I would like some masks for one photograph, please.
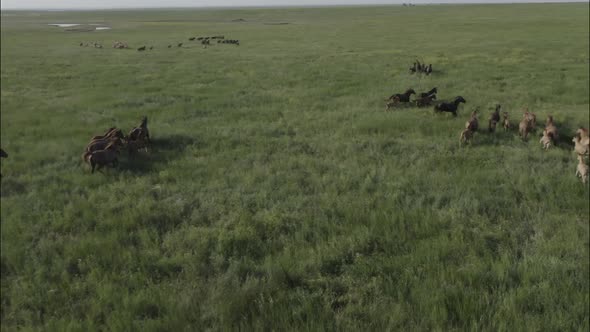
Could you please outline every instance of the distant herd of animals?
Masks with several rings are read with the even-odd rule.
[[[216,36],[194,37],[187,38],[190,41],[196,41],[200,42],[203,46],[203,48],[207,48],[207,46],[211,45],[211,40],[216,40],[217,44],[229,44],[238,46],[240,45],[240,41],[236,39],[225,39],[225,36],[221,35]],[[95,42],[80,42],[79,47],[87,47],[89,46],[97,48],[103,48],[102,44]],[[113,48],[118,49],[127,49],[130,47],[126,42],[116,41],[113,44]],[[137,48],[137,52],[138,51],[154,50],[154,46],[148,46],[144,45]],[[183,42],[179,42],[174,44],[168,44],[167,48],[173,48],[175,44],[175,47],[181,48],[184,44]]]
[[[430,75],[433,71],[432,64],[426,65],[427,64],[422,64],[417,60],[416,60],[413,65],[413,66],[409,68],[410,72],[413,73],[423,73],[427,75]]]
[[[414,89],[408,89],[403,93],[395,93],[386,99],[386,111],[401,105],[414,105],[418,107],[432,106],[439,90],[435,87],[428,91],[417,94]],[[589,174],[589,166],[585,159],[589,156],[590,148],[590,141],[588,129],[580,127],[576,132],[572,141],[574,144],[574,151],[576,152],[578,161],[576,172],[576,176],[581,177],[582,182],[586,184]],[[558,130],[555,124],[553,117],[549,114],[540,141],[544,150],[548,149],[555,144],[559,137]],[[479,131],[478,111],[477,107],[471,114],[469,120],[465,123],[465,127],[461,132],[459,138],[461,145],[471,143],[475,133]],[[488,132],[492,133],[496,131],[496,127],[500,122],[505,132],[513,128],[510,122],[508,112],[502,112],[502,119],[500,116],[502,106],[497,104],[494,112],[490,114],[488,121]],[[523,117],[518,126],[518,132],[521,138],[526,141],[529,134],[535,131],[537,127],[536,122],[536,115],[525,108],[523,111]],[[456,118],[459,105],[467,102],[462,96],[458,96],[449,101],[436,103],[433,108],[435,113],[451,113]],[[411,101],[411,96],[415,94],[415,99]]]

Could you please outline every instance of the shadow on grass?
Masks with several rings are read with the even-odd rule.
[[[187,146],[191,146],[198,142],[198,138],[184,135],[169,135],[171,136],[157,137],[152,139],[152,149],[156,151],[166,152],[175,151],[184,151]]]
[[[581,126],[572,127],[564,125],[564,123],[572,124],[575,120],[570,116],[566,116],[561,123],[559,121],[556,125],[559,134],[559,138],[555,144],[557,147],[569,149],[573,149],[575,145],[573,141],[577,131]]]
[[[518,130],[513,128],[505,131],[504,129],[498,129],[494,132],[490,132],[486,124],[485,128],[480,127],[478,131],[474,134],[474,144],[479,145],[502,145],[514,142],[515,137],[520,139],[518,132]],[[528,137],[527,141],[522,141],[525,143],[535,142],[535,134],[531,133]]]
[[[389,112],[393,112],[397,110],[404,110],[414,108],[416,108],[416,106],[414,102],[413,101],[409,102],[401,102],[387,108],[386,103],[387,105],[387,101],[384,101],[383,104],[385,111]]]
[[[572,134],[567,134],[570,132],[565,131],[561,134],[559,134],[559,138],[558,139],[555,143],[555,147],[561,148],[562,149],[573,150],[575,146],[573,142],[574,135]]]
[[[432,73],[428,74],[422,72],[418,73],[413,72],[408,69],[408,72],[410,76],[414,76],[420,79],[427,78],[431,78],[434,76],[444,76],[447,72],[447,71],[440,69],[433,69]]]
[[[3,174],[1,181],[0,190],[0,197],[7,197],[13,195],[18,195],[26,192],[27,189],[24,183],[22,183],[15,179],[9,177]]]

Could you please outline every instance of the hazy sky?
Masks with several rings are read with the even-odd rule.
[[[392,4],[399,4],[405,2],[418,4],[423,3],[462,3],[466,2],[477,3],[538,2],[588,2],[588,0],[475,0],[460,0],[456,1],[450,0],[0,0],[1,9],[79,9],[106,8],[137,8],[160,7],[181,7],[234,6],[287,6],[333,5]]]

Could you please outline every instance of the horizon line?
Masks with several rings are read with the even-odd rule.
[[[138,7],[131,6],[127,7],[68,7],[46,8],[21,8],[17,7],[7,8],[0,8],[0,11],[75,11],[112,10],[142,10],[165,9],[227,9],[272,8],[312,8],[335,7],[377,7],[400,6],[408,5],[419,6],[444,5],[512,5],[517,4],[521,5],[536,4],[562,4],[585,3],[590,3],[590,0],[572,0],[565,2],[559,2],[550,0],[546,1],[541,0],[530,2],[475,2],[467,0],[458,2],[448,0],[443,2],[421,3],[417,4],[413,3],[402,3],[382,4],[378,3],[366,4],[329,4],[307,5],[248,5],[234,6],[230,5],[208,6],[207,5],[201,6],[160,6]]]

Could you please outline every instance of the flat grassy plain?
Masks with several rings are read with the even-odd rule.
[[[589,127],[589,4],[418,6],[256,9],[51,12],[1,12],[1,146],[10,155],[1,164],[1,330],[141,331],[260,330],[343,330],[358,331],[413,330],[587,331],[589,327],[589,189],[574,176],[576,161],[570,140],[578,126]],[[564,140],[556,147],[543,152],[537,133],[524,143],[512,132],[477,133],[473,145],[460,148],[459,135],[472,109],[480,106],[482,127],[496,102],[502,104],[516,126],[526,105],[537,114],[540,128],[549,114],[554,115]],[[131,160],[123,153],[120,167],[92,175],[80,158],[88,139],[114,125],[129,131],[146,114],[154,143],[150,152]],[[427,109],[405,108],[385,113],[383,98],[410,87],[423,92],[437,86],[440,100],[462,95],[467,101],[456,118]],[[187,38],[218,34],[241,41],[241,46],[215,45],[205,49]],[[112,30],[92,32],[67,32],[48,23],[106,23]],[[431,77],[409,75],[408,68],[417,57],[435,67]],[[78,47],[83,40],[103,42],[104,49]],[[116,40],[128,42],[132,50],[117,50],[110,47]],[[134,49],[145,44],[156,49],[141,53]],[[184,47],[166,47],[184,41]]]

